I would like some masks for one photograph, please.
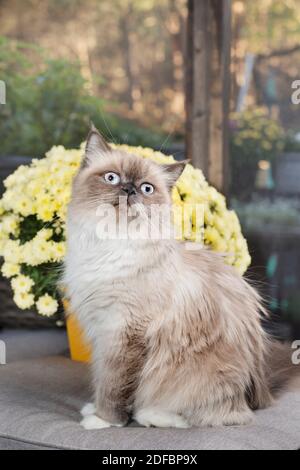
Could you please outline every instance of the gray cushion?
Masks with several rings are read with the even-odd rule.
[[[244,427],[176,429],[148,429],[132,426],[125,428],[115,428],[93,431],[85,431],[79,424],[80,416],[78,411],[90,396],[88,384],[88,368],[83,364],[73,362],[62,356],[14,362],[0,368],[0,448],[5,449],[129,449],[255,449],[296,449],[300,447],[300,390],[287,393],[273,408],[257,412],[254,425]]]

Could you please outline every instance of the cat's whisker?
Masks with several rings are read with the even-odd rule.
[[[104,124],[107,131],[108,131],[109,135],[111,138],[113,143],[116,144],[117,144],[117,142],[112,133],[110,129],[103,113],[100,108],[100,110],[99,110],[101,118]]]

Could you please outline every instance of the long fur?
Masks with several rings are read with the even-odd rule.
[[[160,203],[170,203],[169,189],[172,173],[147,160],[107,148],[100,142],[101,138],[94,129],[89,138],[86,160],[74,182],[73,196],[68,215],[68,246],[64,279],[71,305],[93,346],[93,370],[95,397],[95,414],[83,419],[86,428],[103,427],[107,425],[125,425],[131,415],[144,426],[236,425],[249,423],[252,418],[252,410],[270,405],[281,381],[277,372],[271,372],[268,362],[275,347],[261,326],[261,316],[264,312],[259,295],[232,267],[226,265],[221,256],[205,249],[186,251],[184,245],[173,240],[100,240],[96,235],[97,218],[94,213],[98,204],[116,201],[117,188],[109,188],[101,183],[99,176],[108,171],[117,171],[124,181],[145,181],[153,183],[157,189],[153,200]],[[147,208],[148,202],[139,195],[137,202]],[[173,174],[174,182],[179,175],[177,167]]]

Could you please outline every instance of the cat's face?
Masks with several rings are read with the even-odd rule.
[[[118,208],[121,199],[126,201],[128,207],[135,205],[142,206],[147,214],[152,205],[170,204],[170,190],[184,169],[186,161],[168,165],[159,165],[152,161],[111,148],[104,140],[98,131],[93,127],[88,136],[84,160],[81,168],[74,182],[73,191],[72,206],[88,212],[95,210],[102,204],[108,204]]]

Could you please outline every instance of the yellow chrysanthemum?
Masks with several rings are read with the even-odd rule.
[[[1,220],[0,227],[0,231],[2,231],[6,233],[7,234],[16,235],[18,231],[19,226],[20,218],[18,215],[12,214],[7,214],[9,215],[4,215]]]
[[[12,288],[15,293],[22,294],[29,293],[34,285],[34,282],[30,277],[22,275],[18,275],[18,276],[13,278],[11,282],[11,284]]]
[[[58,302],[54,298],[47,294],[45,295],[40,297],[36,303],[36,306],[38,311],[40,315],[49,317],[56,313],[58,306]]]
[[[16,293],[13,298],[14,301],[19,308],[23,310],[33,307],[34,303],[34,298],[33,294],[25,293]]]
[[[2,275],[6,278],[10,278],[20,274],[20,265],[6,262],[2,264],[1,271]]]

